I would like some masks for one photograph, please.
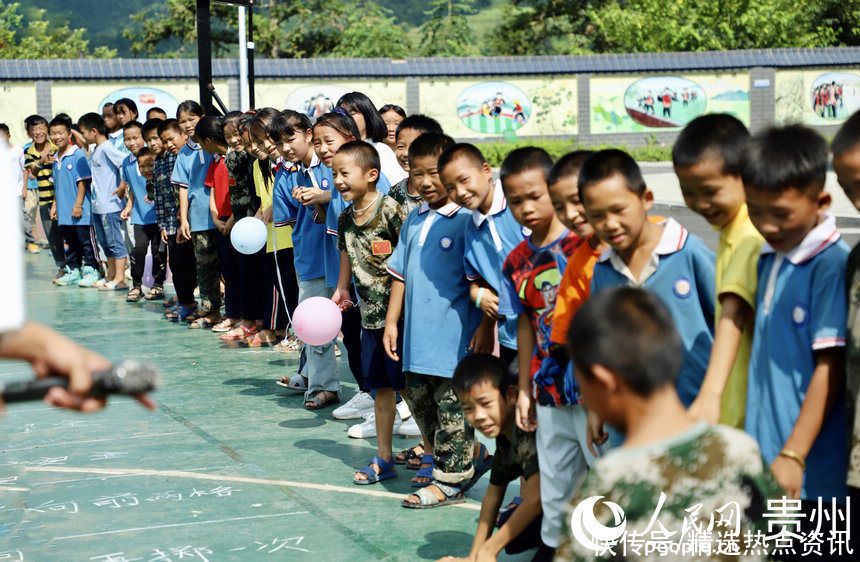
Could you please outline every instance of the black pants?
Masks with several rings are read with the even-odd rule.
[[[298,303],[298,282],[294,265],[294,253],[293,248],[280,249],[276,252],[267,253],[264,259],[263,277],[264,310],[262,328],[270,330],[284,330],[287,325],[287,310],[291,317]],[[283,286],[284,295],[282,297],[278,276],[280,271],[280,279]],[[284,303],[285,299],[287,306],[285,310]]]
[[[69,247],[65,252],[65,264],[72,269],[80,269],[84,265],[97,269],[99,264],[96,259],[96,244],[94,232],[91,226],[73,225],[61,225],[59,228],[62,238]]]
[[[152,257],[152,274],[156,287],[163,287],[166,274],[166,249],[161,237],[157,224],[149,224],[147,225],[134,225],[134,245],[131,255],[131,268],[133,287],[137,288],[141,286],[144,273],[147,251],[151,249]]]
[[[264,248],[255,254],[247,255],[236,253],[238,260],[238,280],[241,300],[240,309],[240,317],[245,320],[262,320],[264,315],[264,292],[262,288],[262,281],[264,277],[264,262],[268,254]]]
[[[231,319],[236,319],[243,318],[241,305],[242,303],[242,288],[240,282],[240,274],[239,270],[240,266],[239,254],[231,244],[229,236],[225,236],[219,230],[218,235],[218,247],[220,262],[220,271],[225,287],[224,297],[225,317]]]
[[[66,264],[66,260],[63,237],[61,233],[57,220],[50,217],[51,204],[39,205],[39,211],[40,219],[48,241],[51,253],[57,267],[62,267]]]
[[[180,304],[188,304],[194,302],[194,292],[197,282],[196,262],[193,245],[190,241],[178,243],[175,234],[168,237],[168,258],[177,298]]]
[[[359,390],[369,392],[369,390],[364,383],[362,372],[361,351],[361,317],[359,307],[353,307],[342,313],[342,324],[341,331],[343,335],[343,343],[347,353],[348,363]],[[355,290],[354,285],[350,285],[350,293],[352,302],[359,303]]]

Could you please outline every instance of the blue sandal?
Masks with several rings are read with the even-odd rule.
[[[493,456],[487,454],[487,450],[484,444],[480,444],[479,457],[473,460],[474,474],[470,479],[461,484],[461,489],[464,494],[467,491],[476,484],[485,473],[491,469],[493,461]]]
[[[189,307],[183,306],[181,305],[167,318],[175,322],[185,322],[188,318],[197,313],[198,309],[196,305]]]
[[[354,477],[354,484],[359,485],[368,485],[396,477],[395,464],[393,460],[387,462],[378,456],[374,456],[371,462],[364,468],[356,472],[366,474],[367,479],[358,479]],[[371,466],[375,464],[378,466],[381,472],[378,475]]]
[[[433,481],[434,459],[433,455],[426,454],[421,457],[421,464],[430,464],[430,467],[418,468],[413,479],[419,477],[425,477],[430,479],[429,481],[420,483],[412,481],[410,486],[417,488],[422,488],[427,486]]]

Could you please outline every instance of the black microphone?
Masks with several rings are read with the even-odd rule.
[[[93,383],[89,395],[96,397],[103,397],[110,394],[134,395],[153,391],[161,385],[161,377],[159,372],[151,365],[132,360],[125,360],[104,371],[93,374]],[[64,377],[48,377],[37,379],[13,382],[6,384],[0,383],[0,393],[4,402],[9,403],[43,399],[50,388],[56,386],[68,388],[69,380]]]

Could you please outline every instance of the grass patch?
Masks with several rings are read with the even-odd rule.
[[[524,140],[512,142],[494,142],[482,143],[478,145],[492,167],[498,167],[507,155],[516,148],[531,146],[539,147],[547,151],[554,161],[570,151],[585,149],[592,150],[600,150],[612,148],[620,149],[629,153],[638,161],[654,162],[671,160],[671,146],[664,146],[651,139],[646,146],[630,148],[623,144],[611,144],[589,145],[578,143],[575,138],[569,139],[547,140]]]

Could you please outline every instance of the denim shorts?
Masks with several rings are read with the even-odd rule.
[[[108,258],[120,259],[128,257],[128,255],[123,236],[124,222],[121,218],[121,212],[113,212],[105,214],[92,214],[92,221],[96,236],[99,244]]]

